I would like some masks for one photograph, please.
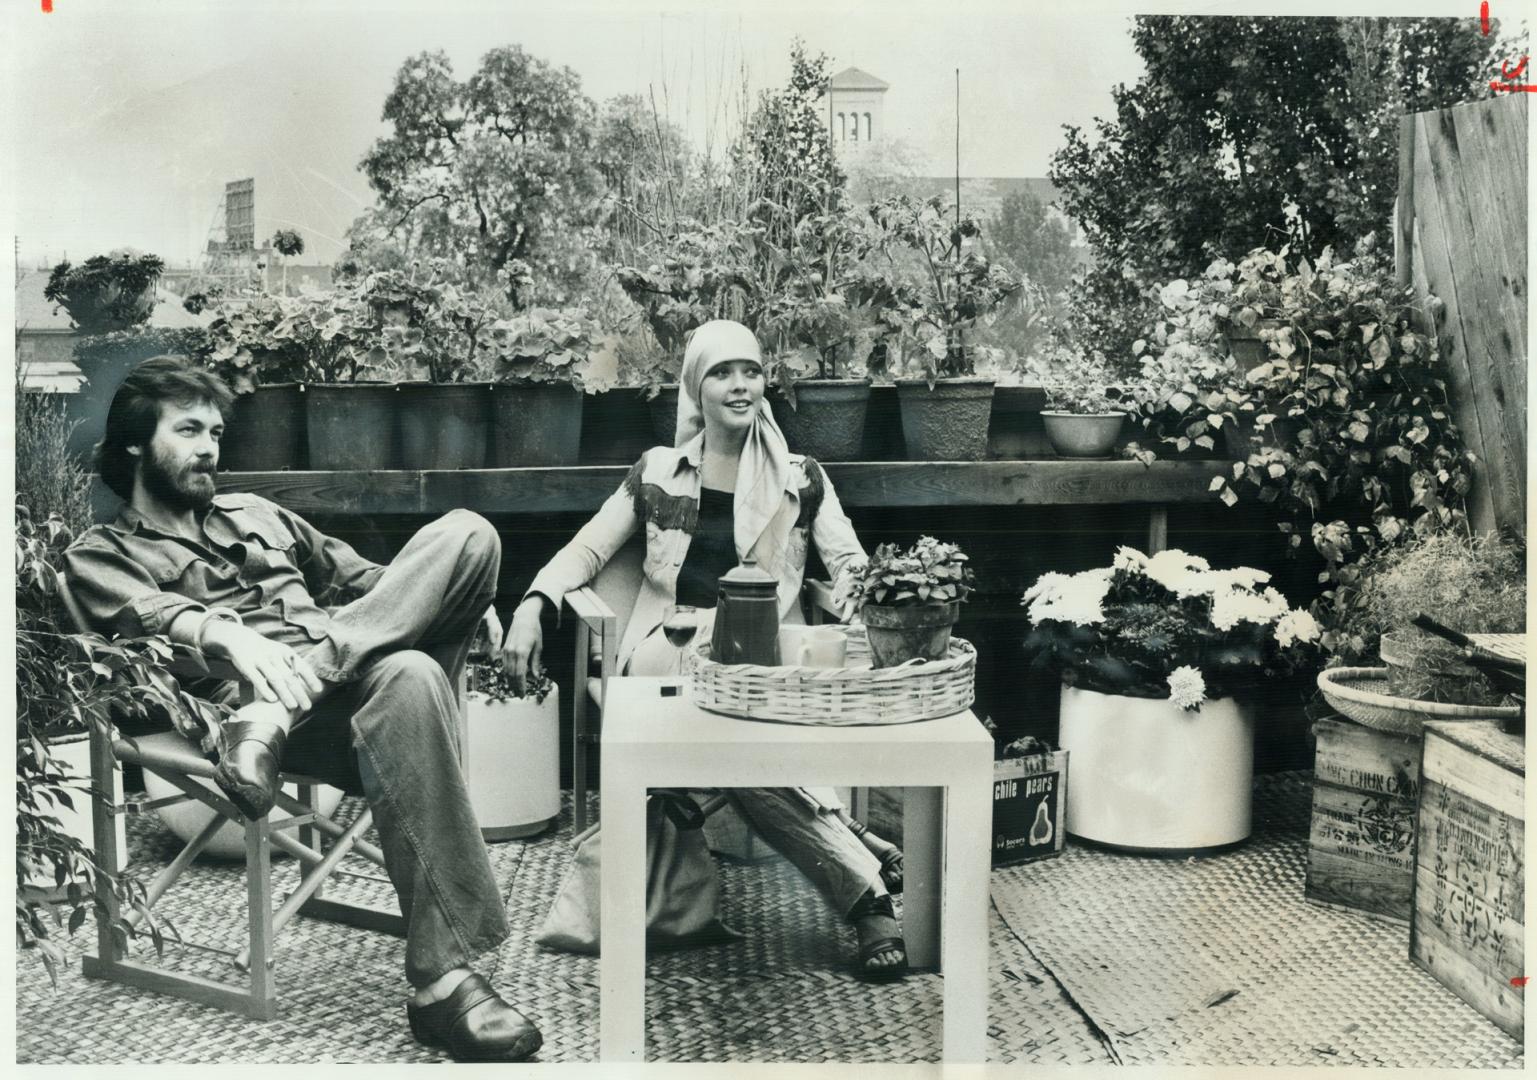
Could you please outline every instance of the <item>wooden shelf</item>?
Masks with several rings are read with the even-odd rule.
[[[1113,505],[1161,506],[1208,501],[1211,477],[1228,469],[1226,462],[1156,462],[1150,467],[1127,461],[1012,460],[969,463],[941,462],[842,462],[825,466],[843,504],[854,507]],[[310,471],[219,474],[220,491],[256,492],[300,514],[437,514],[460,506],[491,514],[527,514],[594,511],[615,489],[628,470],[621,466],[585,466],[564,468],[527,468],[450,471]],[[112,498],[97,482],[98,497]]]

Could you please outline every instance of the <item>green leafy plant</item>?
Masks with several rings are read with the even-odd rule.
[[[849,282],[848,296],[875,312],[886,353],[895,344],[907,365],[932,383],[939,378],[973,375],[976,356],[966,346],[965,331],[996,319],[998,304],[1021,288],[1021,283],[1005,267],[988,259],[977,242],[967,246],[966,240],[980,241],[982,230],[976,217],[965,215],[955,222],[941,195],[919,201],[903,194],[874,203],[866,210],[876,230],[873,249],[886,258],[887,266],[866,268]],[[922,272],[916,278],[900,275],[898,253],[915,253]]]
[[[1026,370],[1041,383],[1047,396],[1047,409],[1087,415],[1127,411],[1130,404],[1129,396],[1116,382],[1115,374],[1101,354],[1058,347],[1042,358],[1032,358],[1026,361]]]
[[[1299,550],[1307,539],[1323,559],[1321,617],[1333,605],[1335,588],[1355,582],[1360,558],[1377,547],[1465,522],[1463,501],[1471,483],[1472,460],[1452,419],[1437,341],[1419,328],[1430,321],[1415,301],[1412,287],[1397,285],[1372,239],[1347,263],[1325,251],[1314,265],[1303,259],[1290,267],[1283,252],[1255,252],[1237,264],[1215,261],[1196,287],[1179,280],[1165,287],[1167,317],[1152,335],[1161,352],[1144,363],[1143,422],[1156,439],[1176,447],[1213,445],[1213,435],[1232,424],[1244,433],[1247,453],[1211,481],[1211,491],[1230,507],[1249,499],[1277,508],[1288,551]],[[1246,371],[1225,352],[1221,330],[1230,323],[1253,325],[1268,314],[1277,324],[1258,330],[1269,357]]]
[[[289,229],[279,229],[273,234],[272,245],[277,252],[286,257],[292,257],[302,254],[306,248],[302,235],[295,230]]]
[[[1317,661],[1320,627],[1308,611],[1290,608],[1284,596],[1266,586],[1270,574],[1249,567],[1215,571],[1205,559],[1172,548],[1150,556],[1122,546],[1110,566],[1074,574],[1046,573],[1023,596],[1033,628],[1025,647],[1035,669],[1056,671],[1064,683],[1107,694],[1172,699],[1184,709],[1198,709],[1205,698],[1253,698],[1265,693],[1264,679],[1292,675]]]
[[[555,684],[544,670],[531,670],[526,677],[526,689],[523,695],[518,694],[512,679],[500,660],[474,659],[466,666],[466,692],[479,695],[494,703],[516,700],[531,700],[537,704],[542,704],[550,692],[555,688]]]
[[[152,254],[143,254],[125,248],[92,257],[77,266],[65,260],[54,266],[44,290],[44,298],[63,307],[78,328],[87,334],[124,330],[147,321],[155,305],[155,286],[164,268],[163,260]]]
[[[489,332],[487,375],[496,381],[527,384],[566,383],[591,393],[608,388],[605,383],[590,377],[592,370],[591,356],[609,344],[597,340],[596,327],[583,308],[555,309],[534,308],[509,318],[492,323]]]
[[[55,754],[52,740],[61,735],[105,729],[124,718],[169,715],[185,730],[203,731],[223,717],[223,709],[186,695],[165,668],[173,652],[162,638],[121,638],[110,641],[96,634],[73,632],[57,598],[57,577],[62,553],[74,535],[59,513],[36,519],[28,507],[18,504],[16,511],[17,840],[15,921],[18,947],[36,949],[54,981],[65,957],[54,931],[75,932],[85,921],[97,880],[104,874],[90,845],[65,831],[59,812],[95,796],[88,779],[68,772]],[[124,911],[136,911],[143,920],[138,930],[121,920],[114,930],[121,935],[147,933],[157,950],[163,948],[164,931],[150,910],[142,883],[120,874],[108,880]],[[58,894],[31,888],[28,881],[52,880]]]
[[[892,543],[879,545],[856,581],[854,589],[861,606],[869,604],[888,606],[934,604],[964,601],[973,590],[973,573],[968,564],[968,558],[956,544],[939,541],[931,536],[923,536],[910,548],[904,551]]]

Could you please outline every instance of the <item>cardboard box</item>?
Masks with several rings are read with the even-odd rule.
[[[1351,910],[1380,920],[1407,925],[1410,919],[1414,861],[1415,819],[1419,789],[1421,738],[1377,730],[1340,718],[1318,720],[1313,729],[1317,739],[1305,898],[1321,905]]]
[[[1414,962],[1517,1040],[1524,1038],[1524,738],[1504,733],[1497,721],[1430,722],[1425,729],[1418,822],[1419,840],[1415,865],[1410,953]]]
[[[994,762],[992,841],[992,866],[999,866],[1028,861],[1057,854],[1062,850],[1064,835],[1062,826],[1066,791],[1068,752],[1056,751],[1046,754],[1002,759]]]

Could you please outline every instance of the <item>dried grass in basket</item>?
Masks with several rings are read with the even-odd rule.
[[[1372,728],[1412,735],[1420,734],[1425,722],[1435,720],[1466,720],[1515,719],[1521,715],[1518,707],[1453,705],[1402,698],[1379,692],[1388,686],[1386,668],[1343,667],[1323,670],[1317,677],[1317,684],[1330,706],[1345,717]]]
[[[969,641],[952,636],[947,658],[937,661],[919,661],[892,668],[873,668],[864,626],[828,627],[847,634],[846,666],[842,669],[717,663],[710,658],[710,641],[698,641],[688,657],[693,701],[705,710],[742,718],[824,726],[901,724],[953,715],[972,706],[976,652]]]

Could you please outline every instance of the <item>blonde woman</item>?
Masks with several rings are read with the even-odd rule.
[[[738,323],[719,319],[700,326],[690,338],[682,371],[675,445],[648,450],[598,512],[537,575],[513,616],[502,654],[515,683],[539,666],[542,643],[541,615],[558,607],[564,594],[588,583],[638,529],[645,529],[644,575],[635,607],[618,651],[619,670],[634,676],[673,671],[677,652],[666,640],[661,627],[668,606],[685,603],[706,612],[700,634],[709,634],[719,577],[748,555],[777,579],[781,621],[801,622],[799,600],[808,547],[813,543],[834,580],[836,596],[847,598],[865,554],[823,471],[813,460],[791,453],[765,399],[766,382],[759,345],[751,331]],[[900,978],[908,964],[890,893],[901,881],[901,852],[849,817],[831,789],[757,788],[729,790],[732,802],[763,838],[792,862],[855,927],[860,941],[856,972],[865,978]]]

